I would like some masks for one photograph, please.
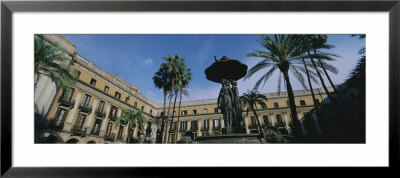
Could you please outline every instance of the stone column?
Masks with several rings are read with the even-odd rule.
[[[284,115],[285,122],[287,130],[291,129],[290,128],[289,124],[289,120],[287,116],[287,113],[282,113],[282,115]]]
[[[75,102],[73,108],[69,113],[67,120],[65,123],[63,130],[70,131],[72,127],[72,121],[76,113],[76,111],[79,105],[80,99],[82,94],[79,92],[78,92],[75,98]]]
[[[119,130],[119,126],[115,125],[113,126],[116,127],[116,130],[113,130],[113,132],[115,136],[115,138],[117,138]],[[117,116],[118,117],[120,117],[121,113],[121,110],[123,109],[118,109]],[[114,124],[116,124],[115,122]]]
[[[189,119],[187,122],[187,127],[186,131],[192,131],[190,130],[191,128],[191,121]]]
[[[275,126],[276,124],[276,122],[273,114],[270,114],[271,122],[272,126]]]
[[[307,132],[305,127],[304,124],[305,116],[304,118],[304,115],[302,119],[301,114],[299,111],[298,116],[301,126],[303,134],[303,135],[307,135]]]
[[[139,139],[138,136],[137,131],[138,133],[138,125],[136,125],[133,130],[133,138],[138,139]]]
[[[124,126],[123,137],[122,135],[123,140],[126,140],[127,139],[128,131],[128,124],[130,123],[128,123]]]
[[[99,136],[103,137],[105,133],[105,129],[106,129],[105,127],[107,123],[110,109],[110,105],[112,105],[108,103],[106,109],[106,115],[102,122],[101,128],[100,131]]]
[[[95,109],[97,105],[97,100],[96,98],[93,102],[92,110],[90,116],[89,114],[89,118],[86,124],[87,131],[85,132],[89,135],[92,128],[91,127],[93,118],[95,114]]]
[[[152,123],[152,127],[151,138],[151,143],[156,143],[157,131],[157,125],[154,123]]]
[[[250,116],[248,116],[243,118],[244,122],[245,130],[246,130],[246,134],[250,134],[249,125],[248,121],[249,123],[249,120],[248,120]]]
[[[44,75],[41,75],[36,77],[40,77],[39,78],[36,84],[34,92],[34,98],[35,104],[39,98],[42,94],[44,90],[43,90],[49,79],[50,78]]]
[[[201,131],[201,121],[199,120],[197,120],[197,136],[202,136]]]

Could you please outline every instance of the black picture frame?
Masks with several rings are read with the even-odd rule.
[[[110,177],[147,176],[165,176],[169,173],[173,174],[182,171],[175,168],[166,170],[165,168],[124,168],[120,167],[116,168],[86,168],[17,168],[12,166],[12,74],[12,22],[13,12],[116,12],[139,11],[181,12],[190,11],[212,12],[219,11],[233,12],[240,11],[264,12],[265,11],[276,12],[280,11],[295,12],[310,12],[314,11],[325,12],[389,12],[389,18],[389,102],[389,168],[399,168],[399,109],[400,92],[399,88],[400,60],[400,52],[399,48],[400,44],[400,1],[324,1],[302,1],[192,1],[1,1],[1,8],[1,116],[1,176],[12,177]],[[225,174],[226,170],[218,169],[218,172]],[[197,174],[204,172],[197,170],[192,170]],[[257,169],[253,172],[265,172]],[[215,175],[214,171],[206,173]],[[339,174],[332,171],[331,174]]]

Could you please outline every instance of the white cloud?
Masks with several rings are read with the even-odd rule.
[[[153,62],[153,60],[151,59],[147,59],[145,62],[146,65],[151,65]]]

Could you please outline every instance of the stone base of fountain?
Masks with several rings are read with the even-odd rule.
[[[222,128],[222,134],[242,134],[246,133],[245,129],[243,128]]]
[[[260,134],[249,134],[243,133],[241,134],[228,134],[218,135],[202,136],[196,137],[194,143],[199,144],[254,144],[283,143],[302,143],[301,141],[289,135],[282,135],[285,141],[271,142],[266,141],[263,137],[260,136]]]
[[[250,144],[254,143],[258,144],[263,143],[259,134],[248,134],[242,133],[244,134],[225,134],[221,135],[203,136],[197,137],[195,138],[195,142],[199,144],[223,144],[246,143]]]

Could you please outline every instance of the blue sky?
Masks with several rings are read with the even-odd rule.
[[[225,55],[230,58],[239,60],[250,68],[256,64],[262,58],[250,57],[245,57],[246,54],[255,50],[263,50],[257,41],[260,35],[65,35],[67,39],[74,43],[77,48],[78,53],[90,60],[107,71],[115,74],[129,83],[138,86],[141,90],[144,96],[158,103],[162,103],[163,99],[162,91],[154,87],[152,77],[159,67],[164,61],[163,57],[177,54],[185,58],[188,68],[191,68],[193,76],[188,88],[189,94],[189,98],[183,98],[184,101],[193,100],[217,98],[221,85],[207,80],[203,71],[214,62],[214,56],[221,57]],[[330,63],[340,70],[337,75],[333,74],[331,76],[334,83],[337,84],[344,82],[353,68],[355,67],[360,56],[357,51],[361,48],[365,46],[365,39],[360,40],[349,35],[328,35],[328,43],[336,47],[327,52],[338,54],[340,57],[335,61]],[[252,88],[262,73],[262,71],[245,81],[241,80],[237,82],[240,94]],[[267,84],[259,90],[261,93],[272,92],[277,92],[278,71],[276,71]],[[299,82],[293,77],[291,77],[292,86],[295,90],[299,90],[303,89]],[[282,91],[286,90],[282,85]]]

